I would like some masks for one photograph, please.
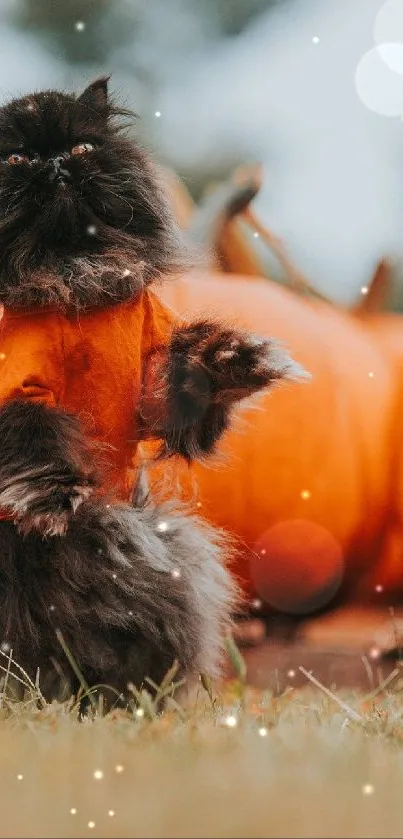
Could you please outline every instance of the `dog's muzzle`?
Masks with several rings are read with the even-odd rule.
[[[58,156],[53,158],[51,162],[53,165],[49,175],[49,178],[52,182],[56,180],[61,181],[71,180],[71,174],[65,166],[67,157],[63,156]]]

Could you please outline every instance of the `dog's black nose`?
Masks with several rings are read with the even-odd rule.
[[[53,168],[50,173],[50,180],[53,181],[56,179],[59,180],[70,180],[71,178],[70,172],[65,168],[66,160],[66,156],[60,155],[52,159],[51,162],[53,164]]]

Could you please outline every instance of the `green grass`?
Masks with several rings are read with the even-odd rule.
[[[98,701],[93,702],[88,719],[79,724],[74,703],[46,705],[38,694],[38,689],[6,656],[5,669],[19,674],[27,686],[24,702],[12,702],[4,693],[0,698],[0,742],[1,836],[16,837],[216,837],[401,837],[403,833],[403,671],[399,665],[390,680],[365,696],[331,692],[307,679],[306,690],[289,689],[281,697],[246,687],[242,658],[230,645],[229,652],[239,677],[219,690],[205,676],[182,707],[169,698],[174,669],[160,687],[160,696],[168,696],[168,708],[163,714],[147,692],[134,692],[132,708],[104,715]]]

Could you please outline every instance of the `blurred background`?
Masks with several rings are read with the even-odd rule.
[[[264,186],[254,202],[259,218],[286,241],[292,257],[318,288],[339,302],[355,301],[383,255],[393,256],[400,282],[403,245],[403,0],[249,0],[9,0],[0,0],[0,101],[40,88],[59,87],[79,91],[98,74],[112,73],[111,88],[141,116],[134,130],[182,178],[197,201],[211,182],[224,181],[238,164],[258,160],[264,164]],[[269,271],[276,271],[262,242],[254,243]],[[403,296],[399,293],[393,307],[403,309]]]

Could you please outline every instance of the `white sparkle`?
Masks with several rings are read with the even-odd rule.
[[[369,377],[372,378],[374,377],[374,374],[371,370],[368,374]]]
[[[17,778],[20,782],[22,780],[24,776],[22,775],[24,774],[17,774]]]
[[[73,807],[74,808],[71,808],[69,812],[70,812],[71,815],[76,815],[77,813],[77,809]]]
[[[55,611],[55,607],[56,609],[55,605],[51,604],[49,608],[49,609],[51,612]]]
[[[253,234],[254,238],[259,238],[259,234],[256,230]]]
[[[86,24],[82,21],[77,21],[74,25],[75,30],[79,32],[81,32],[85,30]]]
[[[374,792],[374,786],[371,784],[366,784],[362,786],[362,791],[364,795],[372,795]]]
[[[314,44],[318,44],[320,41],[319,37],[318,36],[314,36],[312,39],[312,41]]]
[[[383,591],[384,590],[382,585],[379,584],[375,586],[375,591],[378,593],[382,593]]]
[[[262,601],[260,599],[256,598],[252,601],[252,605],[253,609],[257,610],[261,609],[262,605]]]
[[[139,719],[140,718],[144,717],[144,709],[140,707],[136,710],[136,715]]]
[[[237,720],[236,716],[232,715],[228,715],[224,720],[224,724],[228,727],[232,728],[237,726]]]
[[[93,774],[94,779],[99,780],[103,779],[104,775],[103,771],[101,770],[95,770]]]
[[[295,671],[296,670],[291,669],[287,672],[287,676],[290,678],[294,678],[296,674]]]
[[[111,809],[108,812],[108,816],[113,817],[115,816],[115,811]]]
[[[33,111],[35,108],[35,106],[31,103],[30,102],[27,106],[27,110],[29,111]]]
[[[268,732],[267,728],[263,727],[262,727],[260,728],[259,729],[259,734],[262,738],[263,737],[267,736]]]
[[[2,352],[1,354],[0,352],[0,360],[5,360],[6,356],[6,354]]]
[[[106,508],[109,509],[111,505],[110,504],[106,504]]]
[[[123,272],[123,277],[126,277],[130,275],[131,273],[132,272],[128,269],[125,269]]]
[[[95,826],[96,826],[94,821],[89,821],[88,824],[88,828],[91,829],[95,828]]]
[[[377,647],[373,647],[369,652],[369,655],[371,659],[378,659],[380,656],[380,651]]]
[[[6,653],[10,651],[10,645],[8,642],[4,641],[1,645],[1,650]]]
[[[300,494],[301,499],[305,500],[309,500],[311,496],[311,492],[308,490],[302,490]]]
[[[128,614],[131,618],[133,615],[133,611],[130,610],[128,613]]]
[[[179,579],[181,577],[181,573],[180,569],[174,568],[171,573],[172,573],[172,577],[175,579]]]
[[[364,295],[368,294],[369,289],[368,288],[367,286],[362,286],[361,289],[361,294]]]
[[[115,581],[117,578],[117,574],[115,573],[113,573],[112,576]]]
[[[169,526],[168,522],[164,521],[159,521],[156,527],[157,532],[164,533],[168,531],[169,527]]]
[[[266,549],[262,548],[264,549],[261,549],[260,553],[263,557],[266,553]]]
[[[123,772],[124,770],[124,766],[120,764],[119,764],[115,766],[115,771],[119,774]]]
[[[88,225],[87,227],[87,231],[88,235],[95,235],[97,231],[97,229],[95,225]]]
[[[155,117],[157,118],[161,117],[161,113],[158,109],[156,112],[155,110]]]
[[[198,509],[199,507],[199,510],[202,506],[202,502],[198,501],[196,505]]]
[[[98,555],[102,555],[103,553],[103,551],[100,547],[98,550],[97,548],[97,553]]]

